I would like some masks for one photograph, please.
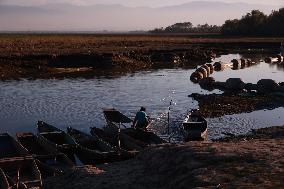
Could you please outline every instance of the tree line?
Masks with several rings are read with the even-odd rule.
[[[221,29],[221,33],[225,35],[284,35],[284,8],[282,8],[278,10],[280,11],[273,11],[270,15],[266,15],[262,12],[258,10],[254,10],[249,13],[248,13],[240,19],[228,20],[223,24]]]
[[[157,28],[155,29],[150,31],[150,33],[220,33],[221,29],[221,27],[220,26],[204,24],[205,25],[201,25],[193,26],[194,25],[190,22],[185,22],[181,23],[177,23],[172,25],[165,28]]]
[[[240,19],[227,20],[222,26],[210,25],[207,24],[194,26],[191,22],[187,22],[179,23],[174,24],[165,28],[157,28],[149,32],[154,33],[219,33],[225,35],[244,35],[248,36],[257,35],[270,35],[277,36],[284,35],[284,8],[282,8],[277,11],[273,11],[270,15],[266,15],[262,12],[258,10],[253,10],[245,15]]]

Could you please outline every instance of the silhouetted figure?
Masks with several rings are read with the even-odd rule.
[[[147,130],[147,126],[149,125],[149,118],[146,113],[146,109],[145,107],[141,107],[140,109],[141,110],[137,112],[134,120],[133,123],[132,127],[138,129]]]

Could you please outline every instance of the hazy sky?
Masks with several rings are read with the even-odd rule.
[[[272,10],[277,10],[284,5],[284,0],[207,0],[207,3],[202,2],[189,4],[186,6],[172,6],[192,2],[192,0],[0,0],[0,31],[26,31],[41,30],[45,31],[49,30],[56,31],[92,31],[109,30],[118,31],[141,30],[147,30],[159,27],[164,27],[177,22],[184,22],[191,21],[194,25],[207,23],[209,24],[222,25],[228,19],[232,19],[239,18],[254,9],[262,10],[265,14],[270,14]],[[103,4],[107,5],[114,4],[119,4],[129,7],[113,6],[67,6],[64,4],[52,6],[44,6],[47,4],[57,4],[59,3],[69,3],[77,5],[88,5]],[[223,4],[225,3],[241,2],[250,4]],[[4,5],[22,5],[31,7],[6,6]],[[160,7],[171,6],[173,7],[162,8]]]
[[[189,2],[191,2],[194,0],[23,0],[0,0],[0,3],[8,4],[25,5],[29,6],[30,5],[40,5],[48,3],[65,3],[80,4],[84,5],[93,4],[120,4],[128,6],[146,6],[153,7],[164,6],[181,4]],[[284,0],[219,0],[217,1],[231,3],[236,2],[255,3],[259,4],[278,5],[284,5]],[[208,1],[212,1],[213,2],[218,0],[206,0]]]

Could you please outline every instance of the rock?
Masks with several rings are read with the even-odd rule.
[[[284,93],[284,86],[278,86],[276,87],[275,87],[274,91]]]
[[[207,70],[204,68],[200,67],[195,71],[198,72],[199,72],[203,74],[203,78],[207,77],[208,75]]]
[[[214,66],[214,70],[217,71],[223,71],[225,68],[225,64],[221,62],[216,62],[212,65]]]
[[[215,82],[215,79],[212,77],[208,77],[201,79],[199,82],[199,84],[202,89],[209,90],[209,91],[214,90],[214,86],[213,86]]]
[[[245,84],[242,80],[241,78],[229,78],[226,82],[226,88],[229,90],[237,91],[242,90],[245,88]]]
[[[216,89],[222,90],[222,91],[226,90],[226,82],[219,82],[217,81],[213,83],[213,87]]]
[[[273,80],[271,79],[262,79],[258,81],[257,84],[257,91],[261,93],[269,93],[274,91],[275,89],[276,88],[280,85]]]

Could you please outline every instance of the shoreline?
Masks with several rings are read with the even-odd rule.
[[[278,53],[280,42],[284,38],[257,38],[239,37],[201,36],[179,35],[82,35],[59,35],[53,34],[49,35],[13,34],[8,35],[0,34],[0,80],[16,80],[24,78],[31,79],[76,78],[80,77],[87,78],[91,78],[101,74],[110,75],[114,73],[130,73],[136,71],[151,69],[176,68],[195,68],[199,65],[204,64],[219,55],[234,53],[247,53],[249,48],[249,53]]]
[[[198,102],[200,111],[203,116],[211,118],[222,117],[220,116],[228,115],[244,113],[248,113],[259,110],[270,109],[274,109],[284,107],[284,103],[283,96],[279,96],[271,94],[246,93],[234,94],[229,94],[225,93],[221,94],[212,94],[204,95],[195,93],[188,96],[192,98]]]
[[[283,187],[284,183],[283,175],[284,169],[282,157],[284,150],[283,146],[284,142],[284,126],[255,130],[251,133],[241,137],[228,137],[223,141],[221,140],[213,142],[190,142],[182,144],[169,144],[154,146],[147,149],[140,154],[134,159],[123,162],[97,166],[88,166],[76,168],[73,172],[60,177],[49,178],[45,182],[45,188],[111,188],[115,187],[130,188],[196,188],[200,187],[205,188],[240,188],[238,187],[253,188],[257,187],[266,188],[278,188]]]

